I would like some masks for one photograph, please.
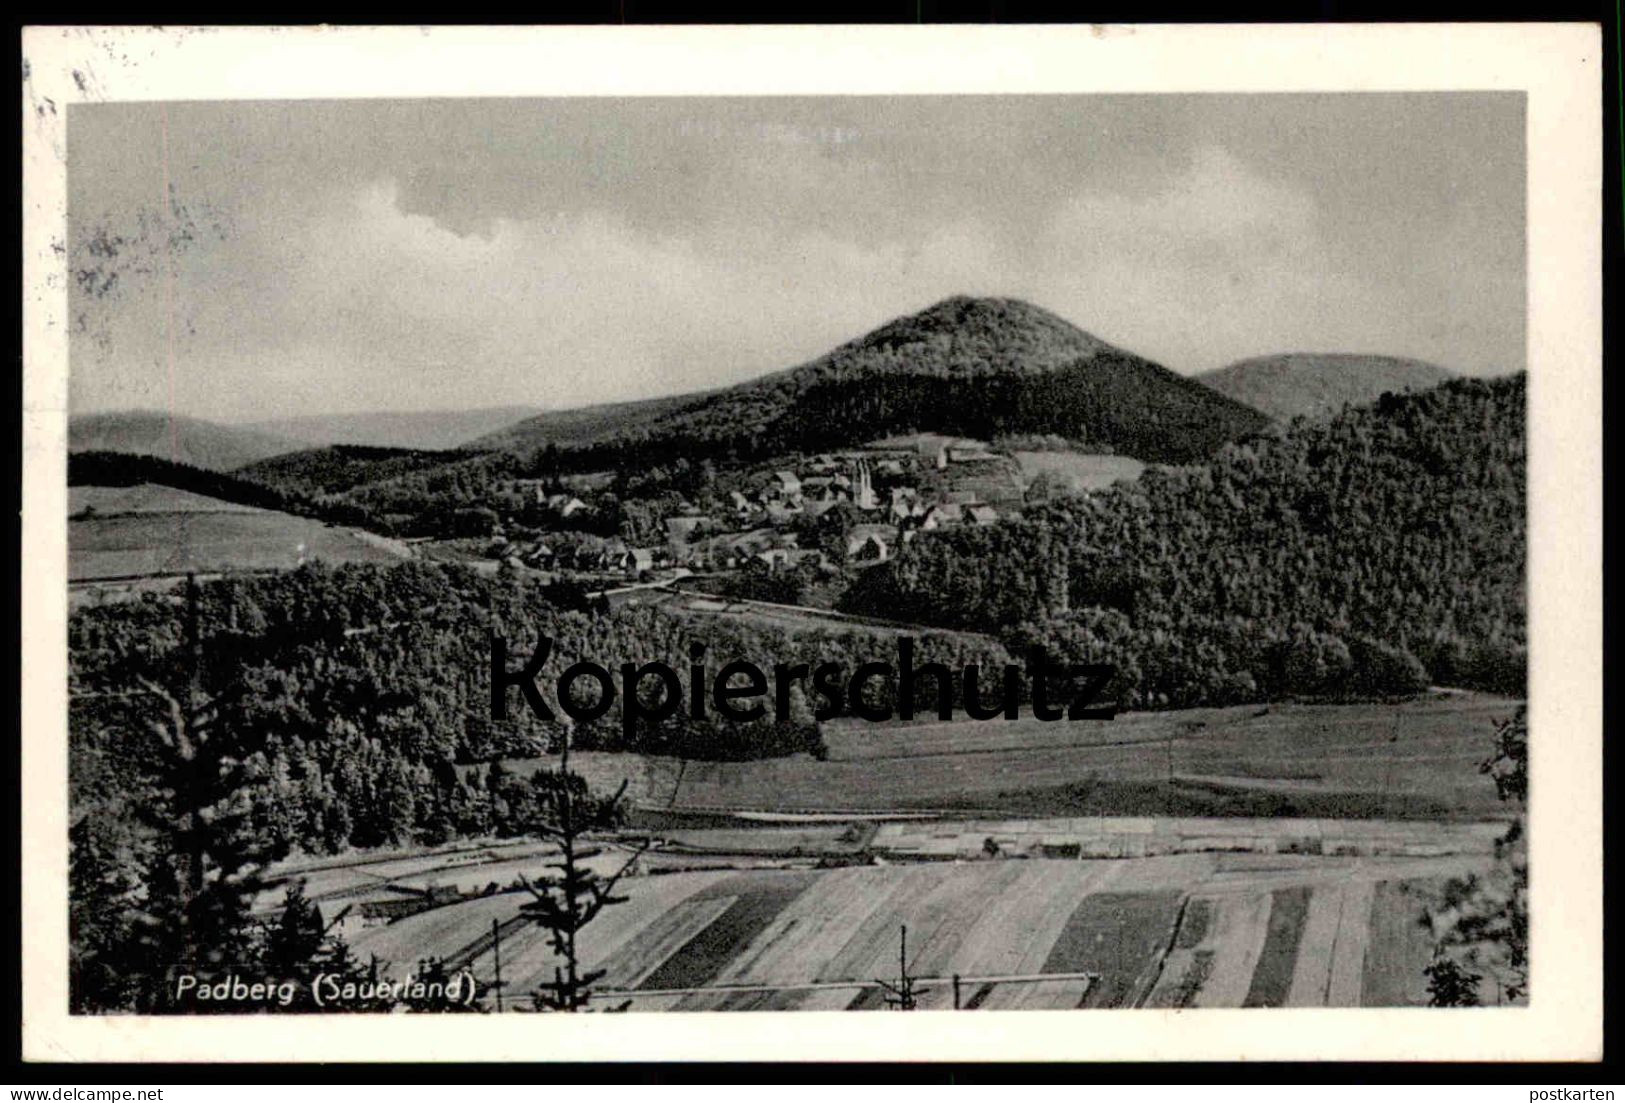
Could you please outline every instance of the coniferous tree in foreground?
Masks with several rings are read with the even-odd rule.
[[[175,978],[184,972],[208,977],[251,959],[256,949],[249,913],[254,894],[262,888],[261,871],[285,852],[285,846],[258,829],[241,792],[247,762],[259,741],[230,722],[228,702],[204,692],[202,681],[203,652],[196,581],[189,577],[186,588],[185,632],[182,647],[150,673],[134,677],[147,705],[141,709],[153,751],[158,801],[143,810],[155,837],[130,948],[137,974],[145,979],[138,1001],[148,1011],[172,1011]]]
[[[70,827],[69,902],[70,948],[69,952],[70,1004],[73,1013],[95,1013],[125,1006],[130,996],[131,979],[126,968],[131,939],[130,904],[136,886],[106,828],[109,821],[87,813]]]
[[[562,737],[559,767],[537,771],[530,779],[531,790],[523,831],[551,841],[559,847],[559,859],[549,867],[558,873],[537,883],[524,882],[535,900],[523,906],[522,914],[547,929],[555,956],[561,961],[555,967],[553,981],[544,983],[534,996],[537,1010],[575,1012],[587,1008],[591,986],[604,975],[604,969],[584,970],[577,936],[604,908],[625,902],[627,897],[614,894],[615,885],[631,870],[644,848],[636,849],[611,876],[601,874],[587,864],[604,850],[588,841],[589,834],[614,830],[624,823],[626,781],[608,798],[591,792],[585,779],[569,769],[570,732],[567,728]]]
[[[351,910],[347,906],[331,921],[325,921],[320,907],[307,896],[303,882],[294,882],[286,890],[281,911],[265,926],[261,956],[268,979],[294,983],[294,1001],[278,1010],[292,1012],[379,1012],[391,1010],[395,1001],[373,994],[359,1000],[349,999],[323,1006],[317,1003],[314,993],[318,982],[332,990],[353,986],[362,987],[376,978],[375,971],[357,961],[344,939],[332,932]]]

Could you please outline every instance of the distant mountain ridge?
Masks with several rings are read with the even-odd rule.
[[[1345,405],[1360,406],[1374,401],[1383,394],[1426,390],[1456,377],[1440,366],[1419,360],[1377,355],[1327,353],[1290,353],[1246,359],[1196,376],[1197,381],[1280,422],[1288,422],[1299,416],[1317,419],[1338,413]]]
[[[246,423],[245,428],[295,440],[301,446],[353,445],[421,450],[444,450],[458,448],[469,441],[542,413],[538,406],[518,405],[464,410],[434,411],[402,411],[301,416]]]
[[[473,443],[521,452],[548,446],[595,446],[609,454],[635,448],[654,463],[679,456],[753,455],[840,446],[905,431],[941,432],[985,439],[1007,433],[1056,433],[1094,448],[1156,462],[1187,462],[1210,454],[1227,441],[1264,429],[1269,420],[1255,410],[1130,352],[1117,348],[1044,309],[1017,299],[956,296],[881,326],[808,363],[717,391],[618,408],[594,407],[575,412],[577,429],[595,422],[607,431],[598,438],[561,434],[558,414],[542,415]]]
[[[697,392],[647,399],[601,404],[564,410],[540,412],[479,437],[464,441],[463,446],[474,449],[518,450],[538,446],[538,442],[556,444],[563,447],[596,443],[624,430],[630,430],[715,392]]]
[[[303,447],[298,441],[246,426],[227,425],[199,418],[154,411],[140,410],[76,415],[69,418],[69,452],[98,451],[150,456],[207,470],[225,472]]]

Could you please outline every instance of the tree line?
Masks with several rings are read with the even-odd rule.
[[[84,485],[119,487],[148,483],[167,486],[237,504],[285,512],[322,521],[382,530],[382,522],[363,506],[340,497],[310,493],[151,456],[117,452],[85,451],[69,453],[67,480],[69,487]]]

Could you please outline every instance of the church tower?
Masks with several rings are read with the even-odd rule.
[[[873,510],[878,508],[878,502],[872,484],[872,474],[870,466],[867,460],[860,460],[858,465],[857,478],[854,494],[855,503],[862,510]]]

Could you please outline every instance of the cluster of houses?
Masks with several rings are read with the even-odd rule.
[[[579,497],[569,493],[549,490],[549,484],[546,480],[534,479],[517,480],[517,485],[526,492],[534,495],[536,504],[554,517],[560,520],[569,520],[593,511],[591,505]]]
[[[1001,519],[1000,510],[970,490],[922,490],[919,470],[998,459],[979,445],[937,439],[913,453],[858,452],[809,456],[793,466],[761,473],[745,488],[728,491],[721,509],[692,509],[664,519],[665,542],[647,547],[630,546],[623,539],[566,541],[544,537],[531,547],[504,549],[498,554],[535,569],[632,575],[684,566],[694,570],[732,570],[759,566],[771,572],[797,568],[810,561],[823,570],[837,570],[821,549],[803,548],[793,527],[799,519],[816,518],[846,503],[863,517],[847,534],[846,562],[862,567],[887,561],[918,532],[960,525],[991,525]],[[538,490],[538,501],[563,520],[592,508],[577,497]]]
[[[999,519],[998,510],[971,491],[947,491],[935,495],[919,490],[911,457],[849,453],[837,455],[823,454],[811,457],[796,469],[776,470],[751,493],[734,490],[729,497],[731,510],[738,521],[788,522],[799,516],[817,517],[840,504],[849,503],[866,514],[874,514],[899,530],[930,529],[962,523],[991,524]],[[922,448],[921,461],[931,461],[939,470],[956,463],[972,463],[998,459],[979,445],[934,442]],[[883,493],[876,491],[877,476],[887,490]]]
[[[677,565],[665,547],[633,547],[618,538],[596,541],[579,541],[568,544],[544,537],[533,544],[502,549],[513,563],[543,571],[569,571],[598,574],[620,574],[636,576],[646,572]]]
[[[799,515],[816,517],[844,502],[866,511],[878,510],[880,502],[873,485],[874,467],[866,457],[856,459],[850,469],[834,456],[822,455],[810,458],[799,470],[784,469],[774,471],[750,493],[734,489],[729,495],[730,508],[738,521],[765,519],[770,522],[789,522]],[[881,460],[880,465],[882,475],[902,476],[902,466],[898,460]]]
[[[701,538],[684,546],[683,565],[696,569],[743,569],[759,566],[771,572],[796,568],[810,562],[822,570],[837,570],[821,548],[802,548],[798,533],[765,526],[740,531],[723,533]],[[847,562],[862,566],[883,562],[894,554],[898,537],[895,527],[884,523],[864,523],[855,526],[847,536]]]

